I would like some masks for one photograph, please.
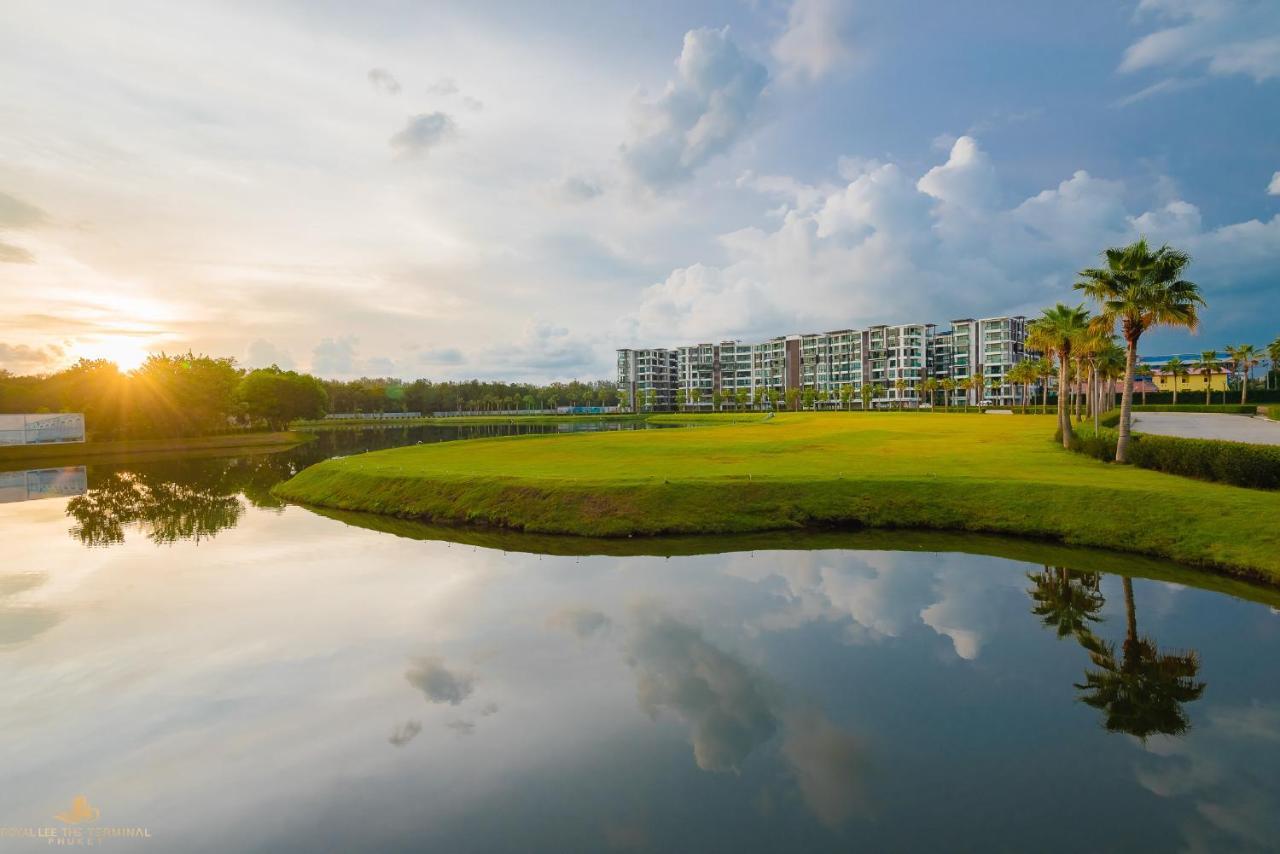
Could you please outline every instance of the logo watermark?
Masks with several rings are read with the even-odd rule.
[[[95,824],[101,816],[101,810],[91,804],[85,795],[77,795],[72,800],[70,807],[52,815],[60,824],[44,826],[0,826],[0,840],[27,839],[53,847],[90,847],[108,844],[113,840],[130,839],[150,839],[152,835],[150,829],[144,826],[109,826]]]

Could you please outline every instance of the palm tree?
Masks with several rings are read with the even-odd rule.
[[[921,390],[928,398],[931,411],[936,401],[936,393],[939,387],[939,381],[935,378],[931,377],[924,380],[920,385]]]
[[[1234,364],[1235,371],[1241,374],[1241,405],[1245,405],[1247,398],[1247,390],[1250,372],[1260,362],[1258,349],[1250,343],[1233,347],[1228,346],[1227,351]]]
[[[962,383],[967,392],[973,392],[973,397],[974,405],[980,407],[985,387],[985,379],[981,373],[973,373],[966,379]],[[968,411],[969,405],[969,399],[966,393],[966,411]]]
[[[1270,370],[1269,375],[1273,373],[1277,374],[1277,378],[1280,379],[1280,335],[1276,339],[1267,346],[1267,354],[1270,361]]]
[[[746,408],[749,398],[749,392],[744,388],[739,388],[734,394],[736,409],[740,411]]]
[[[1166,372],[1171,376],[1173,384],[1173,404],[1177,405],[1177,399],[1181,378],[1188,376],[1188,371],[1185,365],[1179,357],[1174,356],[1169,359],[1165,367]]]
[[[841,386],[839,392],[839,396],[843,410],[848,410],[849,406],[849,402],[853,392],[853,388],[852,385],[847,383]]]
[[[1036,381],[1037,371],[1032,361],[1024,360],[1013,365],[1006,375],[1006,379],[1012,384],[1022,387],[1022,407],[1024,414],[1027,410],[1027,403],[1030,396],[1030,386]]]
[[[987,385],[991,393],[991,398],[995,403],[999,404],[1000,392],[1004,383],[1003,377],[993,375],[987,378]]]
[[[939,386],[943,393],[943,405],[944,409],[949,408],[951,397],[957,386],[955,379],[948,377],[940,381]]]
[[[908,387],[907,381],[903,378],[898,378],[894,383],[898,403],[898,407],[900,411],[905,407],[905,393]]]
[[[1040,575],[1026,574],[1036,587],[1027,592],[1036,603],[1033,613],[1042,618],[1044,625],[1055,629],[1059,638],[1074,636],[1083,641],[1093,635],[1089,624],[1102,622],[1099,613],[1106,603],[1100,590],[1101,576],[1093,572],[1078,572],[1062,567],[1053,567],[1046,565]]]
[[[1036,336],[1046,347],[1046,351],[1056,357],[1059,365],[1057,411],[1063,446],[1069,449],[1073,435],[1069,415],[1066,406],[1066,392],[1070,382],[1070,368],[1073,344],[1078,336],[1090,323],[1089,313],[1082,305],[1073,307],[1059,302],[1052,308],[1044,309],[1040,318],[1033,322]]]
[[[1146,738],[1155,734],[1179,735],[1191,725],[1181,705],[1199,699],[1206,685],[1196,681],[1200,660],[1196,651],[1162,654],[1153,640],[1138,636],[1132,581],[1127,575],[1123,580],[1128,630],[1118,659],[1114,645],[1091,637],[1084,644],[1097,671],[1086,671],[1084,684],[1077,684],[1083,702],[1104,712],[1106,730],[1135,735],[1145,743]]]
[[[1145,406],[1147,401],[1147,381],[1153,377],[1153,370],[1148,364],[1139,364],[1135,370],[1135,379],[1139,378],[1143,380],[1142,391],[1142,405]]]
[[[1095,416],[1095,433],[1098,428],[1099,411],[1103,409],[1109,410],[1115,406],[1115,391],[1116,381],[1123,378],[1126,359],[1124,349],[1115,344],[1114,340],[1108,340],[1107,344],[1095,358],[1095,370],[1099,378],[1105,382],[1105,389],[1100,390],[1100,397],[1106,395],[1105,406],[1102,405],[1104,401],[1100,400],[1094,410]]]
[[[1211,378],[1221,367],[1221,363],[1217,358],[1217,353],[1213,350],[1201,351],[1200,358],[1192,364],[1203,375],[1205,390],[1205,406],[1211,405]]]
[[[1165,245],[1152,252],[1143,238],[1127,246],[1107,249],[1103,254],[1107,266],[1080,271],[1083,280],[1074,286],[1099,302],[1100,310],[1097,325],[1113,332],[1118,321],[1127,347],[1126,364],[1116,456],[1116,462],[1126,463],[1131,431],[1133,383],[1140,337],[1149,328],[1156,326],[1177,326],[1194,331],[1198,325],[1198,306],[1205,305],[1197,285],[1180,277],[1191,260],[1188,254]]]

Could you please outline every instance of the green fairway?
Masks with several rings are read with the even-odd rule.
[[[310,468],[275,489],[284,498],[321,506],[443,521],[493,524],[537,532],[600,536],[743,532],[829,525],[932,528],[1024,535],[1147,553],[1280,582],[1280,527],[1269,523],[1280,510],[1280,493],[1249,490],[1101,463],[1051,443],[1054,417],[900,413],[781,414],[766,420],[703,428],[492,439],[409,447],[329,461]]]

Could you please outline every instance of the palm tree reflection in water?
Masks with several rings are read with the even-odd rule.
[[[1049,627],[1055,628],[1059,638],[1074,636],[1087,653],[1095,669],[1086,670],[1084,683],[1076,683],[1082,702],[1103,712],[1107,731],[1126,733],[1144,741],[1155,734],[1180,735],[1191,726],[1183,706],[1200,698],[1207,685],[1196,680],[1200,665],[1197,651],[1162,652],[1152,638],[1139,636],[1132,579],[1121,577],[1125,600],[1127,631],[1118,655],[1116,645],[1094,635],[1091,624],[1101,622],[1100,611],[1106,602],[1100,590],[1101,574],[1046,566],[1041,573],[1027,575],[1035,586],[1027,592],[1036,604],[1032,611]]]

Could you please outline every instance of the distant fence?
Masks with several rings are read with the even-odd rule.
[[[51,413],[49,414],[16,414],[0,415],[0,446],[6,446],[85,442],[85,421],[82,413]]]
[[[398,420],[419,418],[423,417],[421,412],[381,412],[353,413],[332,413],[325,415],[325,420]]]
[[[532,409],[468,410],[437,411],[432,413],[433,418],[490,416],[568,415],[599,415],[618,414],[628,411],[619,406],[562,406],[554,408]]]

